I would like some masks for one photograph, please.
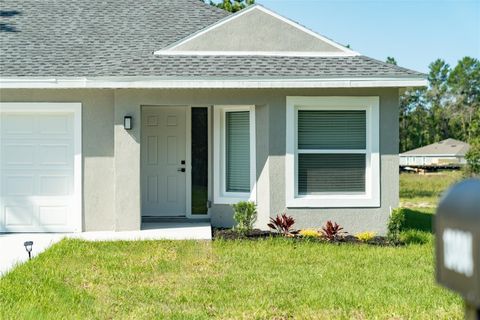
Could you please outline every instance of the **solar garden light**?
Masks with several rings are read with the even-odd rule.
[[[29,257],[29,260],[31,260],[31,254],[33,245],[33,241],[27,241],[23,243],[25,244],[24,245]]]

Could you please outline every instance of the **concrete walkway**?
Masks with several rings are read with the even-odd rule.
[[[28,256],[23,243],[26,241],[33,241],[32,257],[41,253],[57,242],[65,238],[72,238],[90,241],[117,241],[122,240],[126,241],[145,240],[211,240],[211,227],[209,222],[169,222],[167,223],[143,223],[141,231],[103,232],[90,232],[61,234],[55,233],[30,233],[0,234],[0,275],[5,274],[15,266],[28,260]]]

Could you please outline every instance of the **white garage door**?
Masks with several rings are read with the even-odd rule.
[[[81,231],[81,105],[77,103],[1,103],[0,109],[0,232],[70,232]]]

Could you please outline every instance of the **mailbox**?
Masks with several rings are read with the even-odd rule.
[[[472,312],[479,315],[480,303],[480,179],[470,179],[456,184],[444,195],[439,204],[435,218],[436,246],[436,277],[438,282],[448,288],[457,292],[463,296],[466,301],[467,313]]]

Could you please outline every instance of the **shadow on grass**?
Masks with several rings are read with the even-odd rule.
[[[404,230],[409,230],[414,229],[428,232],[433,233],[433,220],[434,216],[433,214],[416,209],[404,208],[405,215],[405,219]]]

